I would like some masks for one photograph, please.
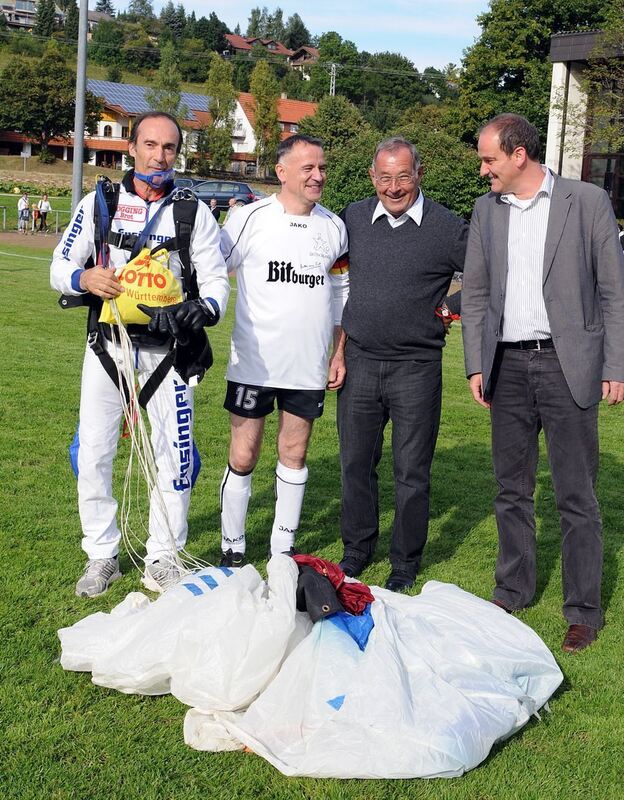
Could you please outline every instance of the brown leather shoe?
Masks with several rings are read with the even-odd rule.
[[[504,611],[509,614],[513,613],[513,610],[504,603],[496,598],[493,598],[489,601],[493,604]]]
[[[568,629],[562,645],[562,650],[569,653],[576,653],[586,648],[594,642],[597,638],[597,630],[589,626],[582,624],[571,624]]]

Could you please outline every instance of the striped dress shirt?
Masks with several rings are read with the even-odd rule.
[[[508,240],[508,270],[501,340],[506,341],[517,341],[549,338],[551,334],[542,289],[545,244],[554,178],[550,170],[544,167],[545,173],[542,185],[534,197],[522,201],[512,193],[501,195],[501,201],[510,205]]]

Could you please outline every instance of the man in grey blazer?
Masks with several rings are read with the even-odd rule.
[[[536,546],[533,496],[538,453],[538,433],[544,430],[562,534],[563,613],[569,625],[563,644],[564,651],[576,652],[592,644],[604,622],[601,606],[602,538],[600,515],[594,489],[598,466],[597,408],[601,398],[612,405],[624,400],[624,259],[612,208],[605,192],[591,184],[559,178],[539,163],[539,139],[537,131],[525,118],[506,113],[491,120],[481,131],[478,146],[482,176],[490,179],[492,191],[477,200],[472,219],[465,266],[462,318],[466,370],[474,400],[491,411],[493,463],[499,490],[495,503],[499,542],[493,603],[510,612],[529,605],[536,587]]]

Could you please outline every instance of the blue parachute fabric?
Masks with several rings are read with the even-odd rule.
[[[374,623],[370,609],[370,602],[365,608],[361,615],[353,615],[345,611],[339,612],[329,615],[326,619],[343,631],[353,639],[361,651],[365,650],[370,633],[374,627]]]
[[[79,472],[78,469],[78,462],[79,440],[79,426],[77,425],[74,437],[68,449],[71,467],[74,474],[77,479]]]

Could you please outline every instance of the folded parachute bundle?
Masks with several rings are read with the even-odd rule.
[[[191,707],[184,722],[185,742],[196,749],[213,751],[249,748],[287,775],[346,778],[456,777],[481,763],[495,743],[515,733],[543,706],[562,681],[562,675],[550,651],[528,626],[494,606],[452,585],[430,581],[415,598],[370,586],[372,604],[358,588],[351,600],[361,604],[359,616],[338,609],[312,623],[309,615],[297,610],[297,583],[300,603],[306,598],[295,561],[281,554],[270,559],[266,584],[251,565],[235,571],[214,569],[200,571],[152,603],[143,598],[136,608],[132,594],[109,615],[96,614],[59,633],[63,647],[62,664],[66,669],[92,670],[94,682],[125,691],[156,693],[169,691]],[[339,577],[338,585],[361,586]],[[159,648],[148,646],[157,631]]]

